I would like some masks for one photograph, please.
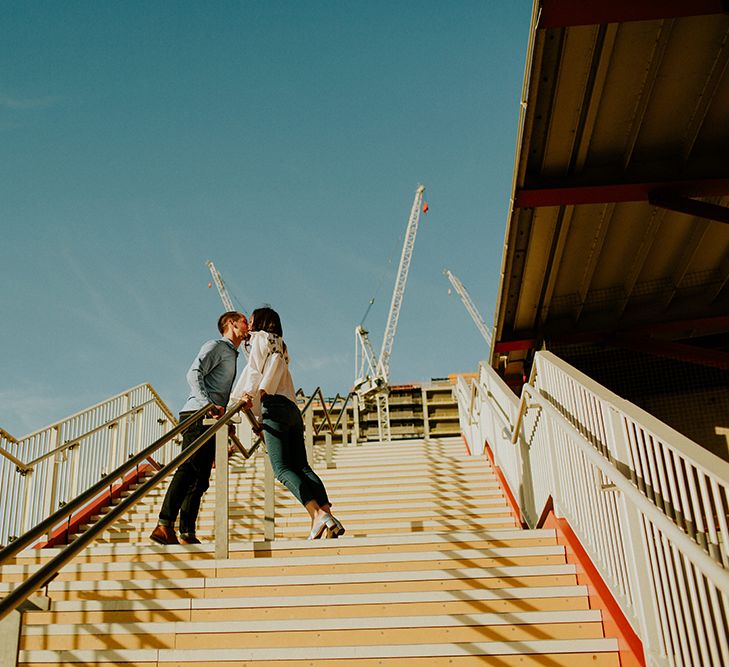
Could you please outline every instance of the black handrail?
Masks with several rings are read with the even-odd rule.
[[[188,428],[190,424],[206,414],[213,404],[209,403],[141,451],[127,460],[113,471],[102,478],[78,496],[65,504],[55,512],[12,542],[0,550],[0,565],[27,547],[33,544],[35,540],[86,504],[90,500],[102,491],[112,486],[114,481],[129,472],[167,443]],[[159,470],[159,464],[153,465]]]
[[[0,601],[0,620],[18,607],[36,591],[51,581],[66,564],[70,561],[113,522],[131,508],[183,463],[191,457],[214,435],[231,420],[233,416],[243,408],[244,401],[239,401],[188,447],[182,451],[160,470],[142,484],[126,498],[80,535],[60,552]],[[202,417],[209,409],[210,404],[182,423],[189,426],[190,419]],[[254,428],[260,430],[258,422],[253,418]],[[250,420],[252,416],[249,410],[244,411]],[[139,456],[148,450],[144,450]]]
[[[320,403],[324,412],[324,418],[318,427],[314,427],[314,435],[318,435],[325,424],[329,424],[329,431],[333,435],[340,424],[345,412],[350,399],[355,395],[354,392],[349,392],[345,398],[336,423],[332,425],[330,414],[337,402],[343,398],[338,393],[332,401],[328,409],[320,385],[311,394],[301,411],[302,415],[307,411],[318,394]],[[297,390],[297,396],[300,395],[304,398],[307,398],[302,389]]]

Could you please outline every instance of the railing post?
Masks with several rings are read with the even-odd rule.
[[[118,421],[112,423],[107,427],[112,431],[111,440],[107,462],[108,468],[102,468],[102,473],[106,474],[111,470],[116,469],[115,460],[117,456],[118,442],[119,444],[120,426]]]
[[[313,415],[313,405],[310,405],[308,410],[304,414],[305,444],[307,459],[311,462],[313,462],[313,448],[314,438]]]
[[[229,491],[227,437],[227,427],[218,430],[215,437],[215,559],[229,559]],[[214,424],[216,421],[205,419],[204,424]]]
[[[348,430],[348,421],[347,406],[346,401],[342,408],[343,413],[340,420],[342,433],[342,445],[347,446],[349,437]]]
[[[662,632],[659,611],[652,582],[653,570],[648,554],[647,540],[651,538],[646,534],[641,513],[620,493],[618,506],[621,519],[623,540],[626,553],[626,562],[630,584],[631,595],[635,608],[635,615],[640,627],[636,630],[643,643],[645,655],[654,658],[648,663],[662,664],[665,659],[665,650],[661,642]],[[602,403],[608,446],[613,443],[618,460],[627,465],[629,461],[629,447],[623,427],[623,419],[614,407]]]
[[[80,462],[80,445],[71,446],[67,451],[67,458],[71,459],[68,468],[70,471],[70,477],[69,498],[74,498],[79,494],[78,485]]]
[[[134,426],[134,445],[133,449],[128,449],[125,456],[129,457],[141,450],[143,420],[144,408],[143,406],[136,410],[132,417]]]
[[[264,539],[269,542],[275,540],[275,480],[272,466],[269,458],[266,454],[264,457]]]
[[[119,433],[118,437],[121,444],[121,455],[116,460],[112,461],[111,469],[114,469],[126,459],[126,451],[128,447],[127,441],[129,436],[129,425],[131,417],[128,413],[129,413],[131,402],[131,398],[129,393],[127,393],[124,398],[123,407],[124,416],[119,425]]]
[[[352,406],[353,417],[352,440],[353,445],[360,445],[360,436],[359,413],[359,398],[356,396],[354,396]]]
[[[422,400],[422,412],[423,416],[424,438],[426,441],[430,439],[429,416],[428,413],[427,392],[426,388],[421,386]]]
[[[50,473],[46,478],[45,499],[45,507],[43,515],[33,520],[38,521],[42,518],[49,516],[58,509],[57,495],[58,481],[59,453],[55,453],[49,461]],[[60,426],[53,426],[49,451],[52,451],[60,445]],[[50,528],[46,536],[50,539],[53,531]],[[26,523],[30,518],[32,512],[26,515]],[[32,484],[32,477],[27,479],[27,484]],[[31,526],[25,525],[23,532],[27,531]],[[30,474],[35,474],[36,468]]]
[[[333,452],[332,433],[327,430],[325,434],[325,460],[327,469],[331,469],[335,467],[333,460]]]
[[[557,455],[557,450],[554,425],[551,419],[547,418],[545,421],[546,425],[550,467],[550,478],[552,481],[552,486],[550,493],[552,500],[553,511],[556,517],[561,518],[565,517],[561,506],[563,497],[562,484],[560,477],[560,467]]]

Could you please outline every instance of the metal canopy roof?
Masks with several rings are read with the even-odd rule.
[[[727,3],[716,0],[611,0],[535,0],[521,109],[511,207],[506,234],[492,352],[492,364],[506,363],[506,375],[520,376],[533,350],[546,342],[628,333],[684,340],[691,335],[729,331],[729,22]]]

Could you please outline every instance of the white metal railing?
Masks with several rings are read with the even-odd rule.
[[[78,495],[137,452],[169,430],[178,421],[150,385],[141,384],[49,426],[18,439],[0,429],[0,544],[6,544],[52,514],[60,506]],[[168,461],[175,451],[173,443],[168,443],[158,454],[160,461]]]
[[[456,391],[462,427],[473,451],[478,452],[487,441],[528,524],[534,526],[551,497],[556,515],[567,520],[643,643],[648,665],[729,665],[729,574],[727,570],[729,465],[632,404],[624,401],[548,352],[538,352],[531,377],[518,400],[493,370],[482,364],[478,381],[459,380]]]

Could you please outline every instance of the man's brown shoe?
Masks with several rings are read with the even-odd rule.
[[[159,524],[158,524],[150,535],[150,539],[155,542],[162,545],[173,545],[180,544],[173,528]]]
[[[201,542],[195,535],[191,535],[187,534],[185,535],[181,534],[179,539],[179,543],[183,545],[201,544]]]

